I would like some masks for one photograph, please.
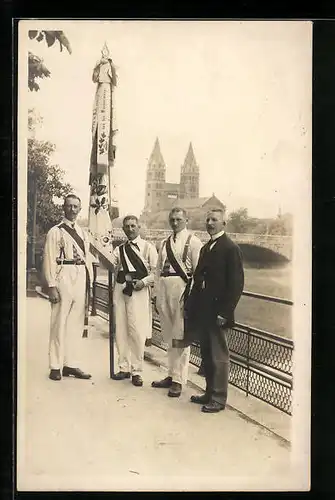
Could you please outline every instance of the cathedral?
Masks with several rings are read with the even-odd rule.
[[[188,198],[197,198],[199,195],[199,167],[196,162],[191,142],[189,148],[180,172],[180,183],[166,183],[166,167],[164,159],[162,155],[158,138],[156,138],[155,144],[149,159],[147,168],[145,196],[144,213],[152,213],[168,207],[172,200]]]
[[[199,198],[199,166],[196,161],[191,142],[180,171],[180,183],[170,183],[166,182],[166,165],[160,147],[158,138],[157,137],[147,165],[144,208],[142,212],[141,219],[148,227],[161,227],[167,223],[168,213],[173,206],[177,206],[185,209],[190,216],[194,215],[198,219],[203,217],[206,211],[210,208],[225,208],[222,202],[215,197],[214,192],[211,197]]]

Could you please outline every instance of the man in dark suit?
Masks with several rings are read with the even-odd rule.
[[[201,250],[197,267],[194,274],[194,283],[185,307],[186,330],[185,343],[189,344],[196,340],[200,341],[201,354],[206,381],[206,391],[204,395],[190,397],[193,403],[202,404],[202,411],[209,413],[219,412],[225,408],[227,397],[229,370],[229,350],[227,342],[227,329],[232,327],[234,323],[234,312],[242,293],[244,285],[244,275],[241,250],[224,232],[225,221],[225,214],[223,210],[216,209],[209,212],[206,219],[206,228],[211,238]]]

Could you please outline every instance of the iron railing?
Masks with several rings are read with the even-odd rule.
[[[290,415],[292,414],[292,389],[293,385],[292,368],[292,357],[294,344],[292,340],[240,323],[235,323],[234,327],[228,330],[228,343],[230,351],[230,369],[229,382],[249,395],[253,396]],[[93,297],[91,314],[100,316],[107,320],[109,319],[109,295],[108,284],[98,282],[95,269],[95,278],[93,284]],[[158,315],[153,310],[153,328],[152,341],[153,345],[166,350],[167,346],[163,338]],[[256,300],[264,300],[284,304],[289,306],[293,305],[292,301],[285,299],[258,294],[244,290],[243,295],[252,297]],[[195,366],[200,367],[201,363],[200,347],[198,343],[192,343],[190,361]]]

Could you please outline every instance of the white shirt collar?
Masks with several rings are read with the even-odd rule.
[[[141,240],[142,239],[139,234],[135,239],[131,240],[127,240],[130,242],[128,243],[134,244],[138,244]]]
[[[75,222],[77,221],[73,221],[73,222],[69,220],[65,217],[64,216],[63,222],[68,225],[72,227],[78,227],[77,223]]]
[[[225,231],[223,230],[219,232],[212,236],[211,237],[211,241],[215,241],[225,233]]]
[[[187,233],[188,233],[188,229],[186,227],[183,229],[177,233],[176,233],[175,237],[176,235],[176,239],[181,237]],[[172,233],[173,238],[174,237],[174,233]]]

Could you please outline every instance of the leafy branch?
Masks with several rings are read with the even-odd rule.
[[[43,30],[41,31],[35,30],[31,30],[27,33],[30,39],[35,39],[39,42],[45,40],[48,46],[51,47],[57,40],[59,43],[61,53],[63,50],[63,45],[68,51],[70,55],[72,52],[69,41],[65,35],[63,31],[47,31]]]
[[[40,88],[36,80],[50,77],[51,73],[48,68],[44,64],[43,59],[29,52],[28,57],[28,87],[30,91],[38,91]],[[35,39],[39,42],[45,40],[48,47],[52,47],[57,40],[59,43],[61,53],[64,46],[71,55],[72,50],[69,42],[63,31],[45,31],[31,30],[27,33],[30,39]]]

